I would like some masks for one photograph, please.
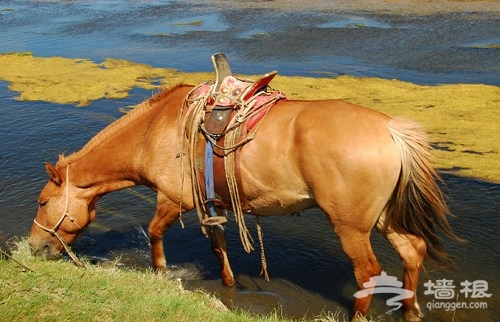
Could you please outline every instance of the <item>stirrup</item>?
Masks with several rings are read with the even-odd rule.
[[[221,226],[227,223],[228,221],[226,217],[224,216],[217,216],[213,217],[208,217],[203,219],[202,221],[202,225],[211,227],[214,226]]]

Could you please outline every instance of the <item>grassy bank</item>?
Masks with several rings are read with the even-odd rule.
[[[79,268],[68,260],[48,261],[31,256],[27,239],[14,244],[12,254],[8,257],[0,253],[0,321],[186,321],[290,321],[277,313],[266,316],[258,316],[244,311],[229,311],[218,299],[201,291],[184,291],[181,280],[174,280],[148,270],[128,270],[118,267],[115,262],[105,266],[96,266],[88,264],[86,268]],[[314,319],[314,321],[339,321],[335,314],[326,314]]]
[[[88,265],[84,268],[78,268],[70,261],[46,261],[29,255],[29,247],[26,240],[18,243],[10,260],[3,254],[0,263],[0,320],[5,321],[165,321],[279,321],[278,316],[260,317],[241,312],[230,312],[219,300],[202,292],[185,291],[179,281],[171,280],[162,275],[156,274],[150,271],[139,271],[119,269],[115,264],[108,267],[100,267]],[[15,259],[27,267],[26,268],[15,262]]]

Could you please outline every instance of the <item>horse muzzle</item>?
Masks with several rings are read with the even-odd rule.
[[[47,238],[42,238],[38,237],[30,236],[29,241],[29,246],[30,244],[32,254],[36,256],[40,256],[50,260],[54,260],[59,259],[62,255],[61,251],[63,247],[57,239],[53,237]]]

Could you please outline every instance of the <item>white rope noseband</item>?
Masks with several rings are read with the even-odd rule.
[[[83,267],[86,265],[80,260],[79,260],[65,240],[57,232],[57,231],[64,220],[67,217],[77,228],[82,229],[69,214],[69,172],[70,164],[68,164],[66,170],[66,183],[65,187],[66,193],[65,208],[60,218],[56,224],[52,228],[48,228],[44,226],[37,222],[36,217],[34,222],[38,227],[56,237],[61,243],[68,254],[75,263],[79,266]]]

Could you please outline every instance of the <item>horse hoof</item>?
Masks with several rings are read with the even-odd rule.
[[[231,287],[235,285],[235,282],[233,277],[231,276],[224,276],[222,279],[222,284],[225,286]]]
[[[406,315],[405,313],[404,320],[406,322],[419,322],[423,321],[424,317],[424,315],[420,312],[418,313],[414,313]]]

